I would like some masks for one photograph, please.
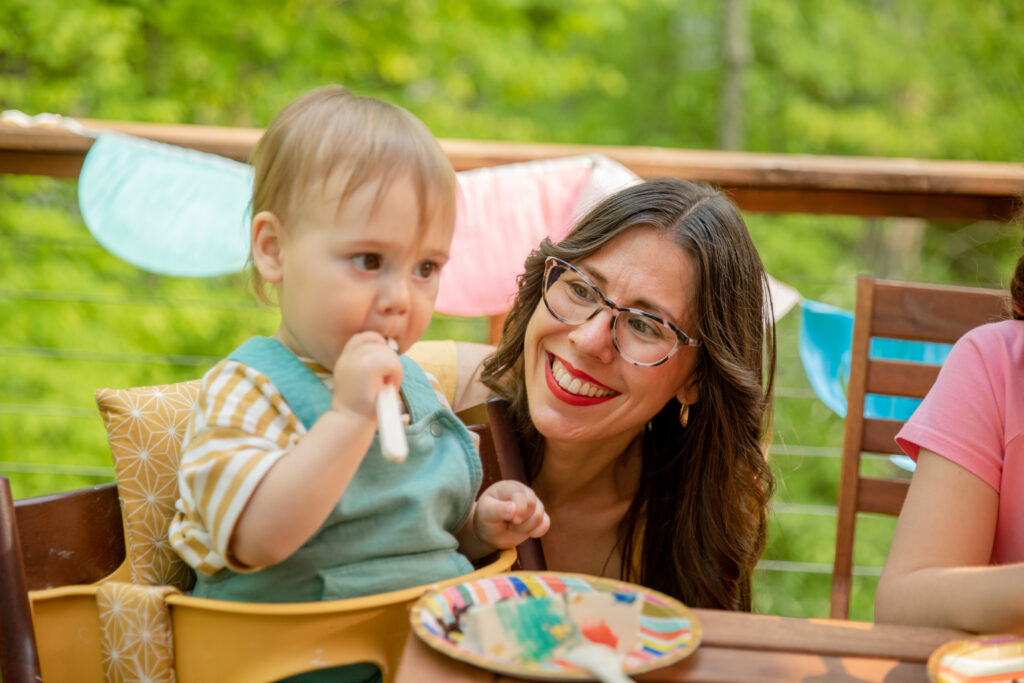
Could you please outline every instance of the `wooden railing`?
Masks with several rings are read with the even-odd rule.
[[[1009,220],[1018,212],[1024,191],[1024,164],[1009,163],[771,154],[656,148],[501,142],[445,139],[441,142],[457,171],[547,158],[596,153],[616,160],[643,177],[672,176],[713,184],[728,192],[743,210],[762,212],[915,217],[950,221]],[[38,174],[59,177],[76,177],[93,139],[57,128],[0,126],[0,173]],[[245,161],[261,133],[260,129],[122,122],[81,119],[77,122],[92,130],[113,130]]]

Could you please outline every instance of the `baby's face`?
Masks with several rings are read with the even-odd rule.
[[[346,343],[357,332],[374,331],[397,342],[402,353],[428,328],[438,290],[440,271],[448,259],[454,224],[434,212],[421,226],[417,197],[409,178],[395,179],[376,202],[378,184],[371,183],[358,188],[338,210],[339,183],[335,183],[323,196],[307,202],[286,225],[282,249],[282,279],[278,286],[283,341],[299,355],[313,358],[330,371]]]

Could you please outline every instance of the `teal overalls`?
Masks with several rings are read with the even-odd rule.
[[[454,534],[466,521],[482,478],[480,460],[469,432],[452,411],[442,405],[419,365],[402,355],[403,379],[400,390],[412,422],[405,429],[409,447],[409,457],[402,463],[390,462],[382,456],[377,434],[348,487],[318,531],[290,557],[278,564],[245,574],[223,569],[211,576],[198,575],[194,596],[257,602],[297,602],[342,599],[390,591],[455,577],[473,571],[470,561],[458,552]],[[276,339],[255,336],[228,356],[261,372],[271,380],[308,431],[331,404],[332,395],[322,380]],[[321,680],[365,680],[366,666],[357,665],[346,670],[363,669],[362,675],[339,677],[338,669],[318,673],[331,675]],[[296,491],[296,504],[301,504],[302,492]]]

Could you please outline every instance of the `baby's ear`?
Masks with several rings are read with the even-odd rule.
[[[283,226],[277,216],[269,211],[261,211],[252,219],[251,238],[251,245],[253,262],[263,279],[269,283],[277,283],[281,281],[283,270],[283,252],[282,248],[283,232]]]

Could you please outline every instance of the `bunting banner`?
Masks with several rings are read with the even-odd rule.
[[[49,113],[30,117],[15,110],[0,114],[0,123],[10,125],[60,127],[95,138],[84,162],[78,181],[79,204],[85,224],[101,245],[120,258],[150,272],[171,276],[210,277],[241,271],[248,261],[252,166],[222,157],[114,132],[84,129],[78,121]],[[599,155],[582,155],[485,168],[456,173],[459,187],[456,224],[449,263],[443,271],[436,308],[441,313],[463,316],[496,315],[509,309],[524,260],[543,238],[561,240],[574,223],[601,199],[641,179],[616,161]],[[853,322],[852,312],[802,297],[797,290],[768,276],[776,322],[800,303],[799,357],[815,394],[836,414],[845,418]],[[952,346],[888,339],[872,339],[871,357],[941,364]],[[917,399],[868,395],[864,412],[869,417],[907,420],[919,403]]]
[[[117,133],[94,131],[96,139],[86,156],[79,178],[79,203],[85,224],[101,245],[120,258],[147,271],[169,276],[210,277],[240,271],[248,261],[252,167],[223,157]],[[641,179],[619,163],[599,155],[584,155],[511,164],[456,173],[459,187],[456,223],[449,261],[442,273],[435,309],[446,314],[469,317],[501,314],[509,309],[526,256],[545,238],[560,240],[578,219],[605,197]],[[796,290],[769,277],[776,321],[790,311],[801,298]]]

